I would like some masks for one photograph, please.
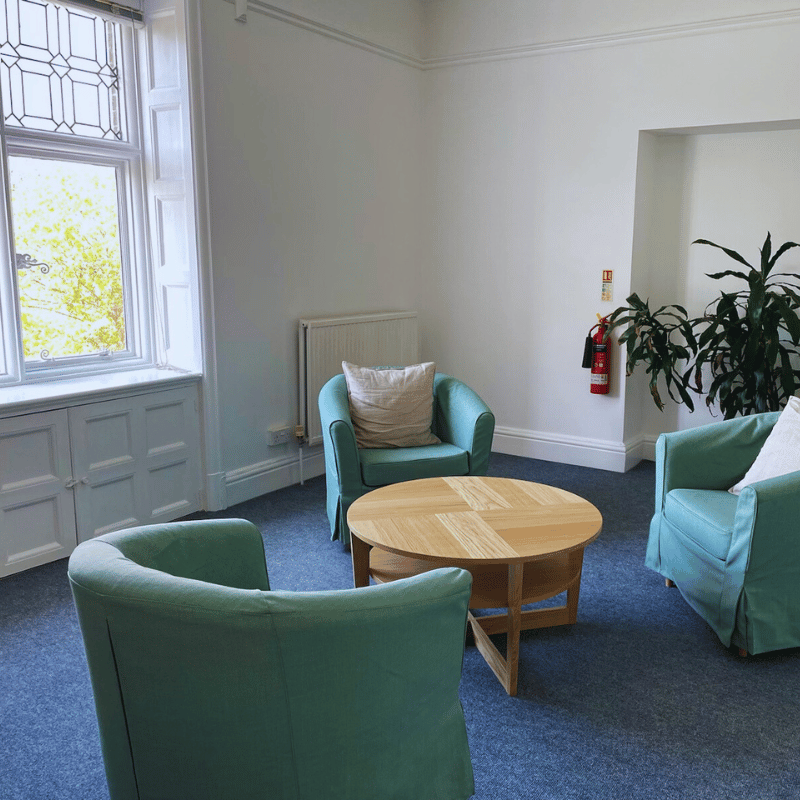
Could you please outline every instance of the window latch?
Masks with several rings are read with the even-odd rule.
[[[35,256],[23,253],[24,254],[17,253],[15,256],[15,265],[17,270],[34,269],[38,267],[42,274],[48,274],[51,268],[49,264],[38,260]]]

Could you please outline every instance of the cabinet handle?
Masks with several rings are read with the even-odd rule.
[[[88,477],[84,477],[80,479],[71,478],[65,481],[64,485],[66,489],[71,489],[80,483],[81,484],[88,485],[89,481]]]

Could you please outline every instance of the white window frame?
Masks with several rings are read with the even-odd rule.
[[[0,113],[0,176],[2,180],[0,207],[0,327],[5,347],[0,350],[0,385],[72,378],[101,373],[126,371],[156,365],[155,329],[152,279],[147,232],[146,193],[140,81],[141,77],[137,32],[131,24],[118,23],[120,30],[120,79],[126,137],[123,141],[5,126],[4,115]],[[9,192],[8,155],[41,157],[111,166],[116,168],[120,241],[126,326],[127,349],[121,352],[61,357],[51,361],[25,360],[22,345],[15,261],[12,212]],[[56,5],[69,5],[53,0]]]

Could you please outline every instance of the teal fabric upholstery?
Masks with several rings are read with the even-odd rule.
[[[358,497],[379,486],[420,478],[459,475],[485,475],[488,467],[495,422],[494,415],[484,401],[470,388],[460,381],[443,373],[436,373],[434,380],[434,410],[431,430],[441,439],[441,444],[412,448],[361,450],[357,446],[350,414],[345,375],[336,375],[324,385],[318,396],[326,466],[327,510],[333,540],[339,538],[348,546],[350,537],[346,519],[348,508]]]
[[[736,646],[752,654],[800,646],[800,472],[760,481],[744,488],[738,497],[727,492],[749,469],[778,418],[779,411],[728,420],[690,430],[660,435],[656,447],[656,498],[647,547],[646,564],[675,583],[690,606],[707,621],[725,646]]]
[[[724,490],[674,489],[666,496],[664,507],[664,517],[700,546],[705,548],[718,559],[724,560],[729,550],[735,515],[739,498]]]
[[[80,544],[71,556],[68,570],[92,682],[111,800],[373,800],[377,798],[468,798],[475,792],[464,717],[458,695],[471,576],[458,568],[438,569],[410,579],[360,589],[299,593],[270,589],[261,535],[255,526],[243,520],[213,520],[156,525],[105,535]]]
[[[469,474],[469,453],[453,445],[443,443],[412,448],[360,449],[361,473],[364,484],[371,487],[391,484],[424,477],[437,477]]]

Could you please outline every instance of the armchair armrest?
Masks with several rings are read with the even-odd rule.
[[[743,476],[753,462],[781,412],[770,412],[731,419],[688,430],[661,434],[656,445],[656,514],[661,511],[665,495],[674,488],[727,489]]]
[[[734,550],[739,544],[739,530],[746,525],[752,529],[746,532],[750,539],[747,568],[748,583],[762,573],[771,583],[778,574],[788,574],[792,576],[792,583],[800,589],[800,538],[798,534],[798,521],[800,517],[800,470],[754,483],[744,488],[740,494],[734,525],[734,535],[728,559],[729,564],[738,555]]]
[[[86,588],[96,591],[108,577],[105,562],[113,563],[117,558],[167,575],[238,589],[270,590],[263,541],[260,530],[251,522],[241,519],[208,519],[148,525],[108,534],[85,543],[72,554],[69,564],[71,579],[77,574]]]
[[[319,395],[319,408],[322,431],[325,447],[326,472],[336,476],[341,494],[347,495],[360,492],[362,487],[359,456],[350,411],[345,379],[344,375],[337,375],[325,384]]]
[[[800,471],[753,483],[743,489],[739,497],[730,546],[725,567],[725,579],[722,589],[721,607],[735,610],[739,634],[734,642],[749,652],[761,652],[795,646],[797,641],[797,625],[796,610],[800,605],[800,540],[797,534],[797,521],[800,517]]]
[[[436,400],[436,423],[439,436],[442,440],[458,446],[469,453],[470,475],[483,475],[487,471],[495,423],[495,417],[487,405],[471,388],[454,378],[443,373],[437,373],[434,384],[434,393]]]

